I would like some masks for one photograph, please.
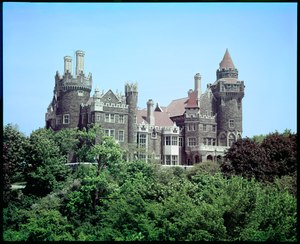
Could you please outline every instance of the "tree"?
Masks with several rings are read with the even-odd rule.
[[[296,172],[296,159],[297,149],[296,134],[290,134],[288,130],[283,134],[279,134],[278,132],[270,134],[263,140],[261,146],[266,153],[269,164],[268,172],[272,177],[278,176],[280,177],[284,175],[290,175]]]
[[[29,140],[29,144],[27,152],[27,157],[26,178],[27,184],[24,190],[25,193],[29,194],[33,194],[39,196],[44,196],[46,195],[55,189],[60,187],[60,183],[64,181],[67,177],[71,170],[65,165],[66,161],[65,157],[61,155],[60,150],[56,143],[54,139],[54,132],[50,129],[39,129],[31,133]]]
[[[4,204],[8,203],[10,199],[11,183],[17,180],[24,180],[23,172],[24,173],[25,160],[27,141],[27,137],[22,133],[21,133],[16,125],[8,124],[3,128],[3,177],[4,181],[3,190],[3,198]]]
[[[228,150],[225,154],[225,161],[221,165],[221,171],[226,175],[240,175],[244,177],[249,178],[255,177],[257,179],[264,179],[265,175],[265,169],[267,161],[267,157],[265,156],[265,152],[259,145],[259,144],[248,138],[244,139],[241,139],[234,143]]]

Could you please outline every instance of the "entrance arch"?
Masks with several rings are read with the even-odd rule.
[[[208,161],[213,161],[213,156],[212,155],[208,155],[207,158]]]
[[[200,163],[200,159],[199,155],[196,155],[195,158],[195,163]]]

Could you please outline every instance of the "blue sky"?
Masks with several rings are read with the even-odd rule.
[[[85,50],[85,73],[93,73],[93,91],[96,86],[101,90],[124,91],[124,85],[127,81],[138,82],[139,88],[138,107],[145,108],[147,100],[151,98],[162,106],[166,106],[174,99],[186,97],[188,89],[193,88],[195,74],[200,73],[202,77],[202,91],[206,89],[207,84],[216,81],[216,71],[227,47],[231,55],[234,64],[239,71],[239,79],[245,82],[245,96],[243,100],[243,136],[250,136],[277,131],[281,132],[287,128],[296,133],[297,43],[297,3],[137,3],[13,3],[5,2],[3,6],[3,124],[11,123],[18,124],[20,130],[28,135],[34,130],[45,126],[45,112],[53,96],[54,76],[57,69],[62,75],[64,67],[63,57],[67,55],[74,56],[76,50]]]

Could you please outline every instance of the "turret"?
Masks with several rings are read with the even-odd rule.
[[[136,134],[135,130],[136,126],[136,114],[138,98],[138,88],[137,83],[135,84],[131,84],[127,83],[126,85],[125,83],[125,89],[126,103],[128,106],[128,143],[134,143],[136,140]]]
[[[72,75],[72,57],[68,56],[65,56],[64,59],[64,74],[69,73]]]
[[[231,146],[233,142],[242,136],[242,99],[244,96],[244,82],[237,79],[238,77],[238,72],[233,63],[230,55],[227,48],[222,61],[221,60],[219,68],[216,72],[217,76],[217,80],[211,87],[213,93],[216,99],[217,117],[217,126],[218,146]]]
[[[235,67],[233,63],[230,55],[228,49],[226,49],[226,51],[222,60],[219,65],[219,69],[216,71],[217,79],[217,80],[223,78],[238,78],[238,71]]]
[[[197,74],[194,77],[194,82],[195,82],[194,86],[194,90],[196,97],[197,104],[200,108],[200,104],[201,90],[201,75],[199,73],[195,73]]]
[[[149,99],[147,103],[147,120],[149,124],[149,125],[154,126],[155,124],[154,109],[154,104],[152,99]]]
[[[84,73],[84,57],[85,53],[83,51],[79,50],[77,51],[76,52],[76,76],[80,75],[81,72]]]

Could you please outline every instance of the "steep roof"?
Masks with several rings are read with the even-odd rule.
[[[223,59],[220,63],[219,65],[220,67],[218,68],[222,69],[225,68],[223,69],[228,69],[230,68],[235,69],[235,67],[232,60],[228,50],[227,48],[226,51],[224,55]]]
[[[171,126],[173,125],[173,121],[169,118],[169,114],[166,112],[164,112],[154,111],[155,125],[156,126]],[[144,123],[148,124],[147,120],[147,110],[145,109],[141,110],[137,110],[137,123],[139,124],[143,122],[144,120]]]
[[[188,99],[186,96],[185,98],[177,99],[172,101],[167,107],[165,111],[169,113],[170,114],[169,116],[171,117],[183,115],[185,111],[185,107]]]

